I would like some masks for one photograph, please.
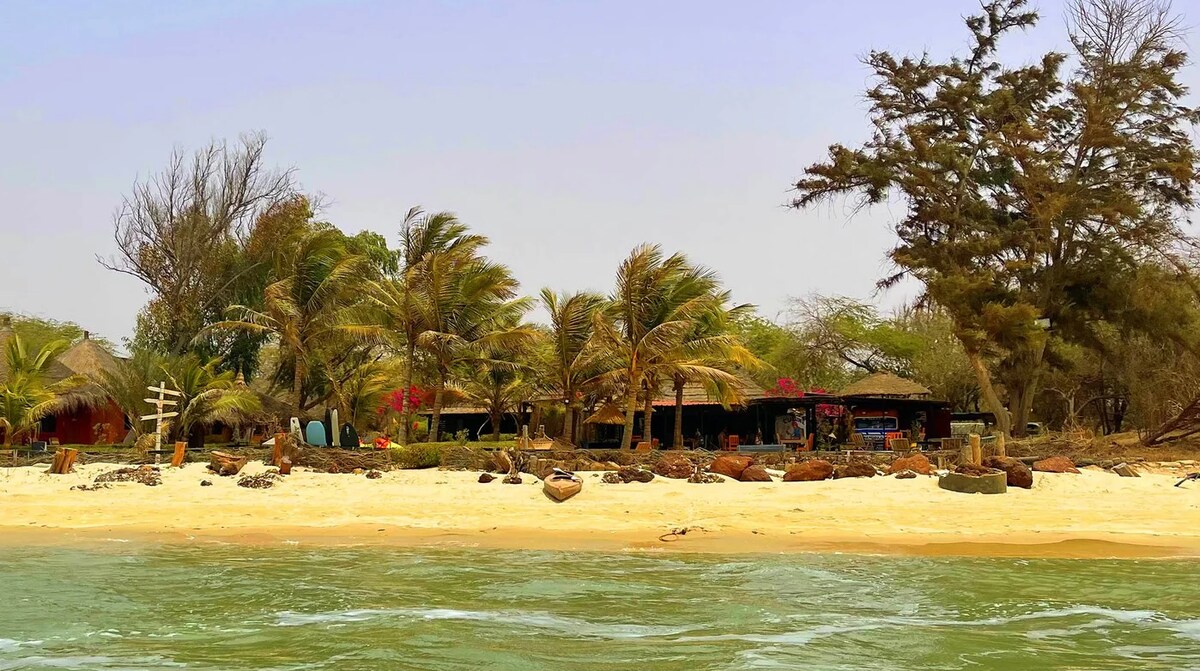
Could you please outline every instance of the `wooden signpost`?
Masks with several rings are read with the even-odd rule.
[[[178,405],[178,401],[168,400],[166,396],[180,397],[183,393],[167,388],[165,382],[160,382],[159,386],[147,386],[148,390],[157,394],[157,398],[148,398],[143,400],[155,406],[155,414],[140,416],[141,421],[155,420],[156,424],[155,433],[155,460],[157,464],[162,448],[162,420],[179,416],[177,412],[163,412],[166,408]]]

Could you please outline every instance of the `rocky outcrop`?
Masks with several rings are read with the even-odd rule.
[[[878,474],[873,464],[863,461],[855,461],[844,465],[840,465],[836,467],[833,475],[834,479],[852,478],[859,477],[874,477]]]
[[[662,458],[654,465],[653,473],[665,477],[676,479],[686,479],[692,476],[697,470],[692,462],[685,457],[678,455],[670,455]]]
[[[1028,489],[1032,488],[1033,482],[1032,470],[1022,462],[1012,457],[989,456],[983,459],[983,466],[1006,472],[1006,481],[1008,486]]]
[[[1054,473],[1080,473],[1072,460],[1064,456],[1054,456],[1037,461],[1032,464],[1032,471]]]
[[[757,465],[751,465],[743,470],[738,479],[742,482],[772,482],[773,479],[763,466]]]
[[[710,465],[708,469],[710,472],[722,475],[736,480],[741,479],[744,471],[754,463],[753,457],[742,455],[719,455]]]
[[[928,475],[932,475],[935,471],[934,467],[923,454],[919,453],[900,458],[894,461],[887,469],[887,474],[896,474],[902,471],[911,471],[917,474]]]
[[[835,469],[833,464],[824,460],[814,459],[787,466],[783,480],[787,482],[798,482],[826,480],[833,476]]]

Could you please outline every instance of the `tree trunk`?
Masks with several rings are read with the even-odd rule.
[[[575,446],[574,408],[572,403],[569,400],[565,406],[563,425],[563,435],[567,442]]]
[[[637,398],[636,391],[631,388],[627,395],[626,404],[626,413],[625,422],[621,445],[621,450],[629,450],[632,446],[632,434],[636,409]]]
[[[429,429],[429,442],[440,442],[440,423],[443,400],[444,388],[444,384],[439,380],[435,393]]]
[[[408,407],[410,390],[412,389],[413,367],[413,360],[415,356],[415,343],[409,338],[404,366],[401,411],[401,425],[398,438],[401,445],[407,445],[409,441],[410,425],[410,408]]]
[[[489,421],[491,422],[492,430],[492,441],[496,442],[500,441],[502,413],[496,412],[491,412],[489,415]]]
[[[297,360],[294,366],[293,375],[292,393],[298,420],[302,415],[303,411],[302,404],[302,387],[303,379],[302,366],[299,360],[299,356],[297,353]]]
[[[649,443],[653,442],[652,431],[653,402],[654,398],[649,388],[646,388],[643,411],[643,440]]]
[[[996,419],[998,429],[1002,434],[1011,435],[1011,423],[1007,410],[1001,401],[992,383],[991,376],[979,354],[971,349],[967,349],[967,355],[977,378],[985,404],[994,415]]]
[[[675,400],[674,413],[674,427],[672,443],[672,447],[676,449],[683,449],[683,432],[682,425],[683,395],[685,380],[680,376],[676,376],[674,382]]]

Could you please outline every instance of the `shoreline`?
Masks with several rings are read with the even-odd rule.
[[[993,496],[957,494],[938,489],[935,478],[904,480],[881,477],[815,482],[727,483],[699,485],[659,477],[650,483],[602,484],[597,473],[584,473],[584,492],[562,504],[543,496],[540,481],[525,475],[523,485],[478,484],[477,473],[433,470],[386,472],[379,480],[298,470],[271,490],[238,488],[235,478],[221,478],[206,472],[201,464],[163,470],[159,487],[126,482],[96,491],[70,490],[117,465],[88,463],[67,476],[51,476],[35,466],[0,470],[0,545],[85,545],[234,543],[251,545],[357,546],[555,550],[588,552],[787,553],[843,553],[932,556],[1098,558],[1176,558],[1200,556],[1200,487],[1175,488],[1173,475],[1150,473],[1131,479],[1087,468],[1082,474],[1036,474],[1034,489]],[[268,470],[263,464],[249,464],[242,473],[252,475]],[[687,527],[687,535],[670,535]]]

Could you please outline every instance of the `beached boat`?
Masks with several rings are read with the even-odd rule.
[[[576,476],[567,472],[556,469],[554,473],[545,478],[543,488],[546,495],[558,501],[564,501],[569,498],[580,492],[582,487],[582,481]]]

